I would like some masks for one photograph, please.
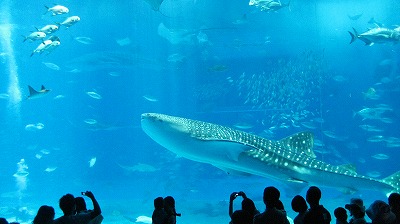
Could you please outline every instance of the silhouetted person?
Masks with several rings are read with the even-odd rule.
[[[166,221],[167,215],[164,209],[164,199],[161,197],[156,197],[158,198],[154,199],[154,210],[152,216],[152,224],[164,224]]]
[[[372,224],[395,224],[396,220],[396,217],[394,213],[390,211],[390,207],[386,202],[379,200],[375,200],[366,211],[368,217],[372,220]]]
[[[256,214],[259,214],[259,212],[256,208],[254,202],[250,199],[248,198],[244,192],[240,191],[241,192],[234,192],[230,195],[229,208],[229,215],[231,218],[232,220],[233,208],[233,202],[238,196],[242,196],[243,199],[241,203],[242,207],[242,210],[246,211],[247,213],[240,212],[236,213],[235,217],[238,221],[239,217],[238,216],[242,214],[244,214],[244,217],[240,219],[247,223],[247,221],[251,221],[249,222],[252,223],[253,219]],[[239,211],[241,210],[236,210]]]
[[[0,218],[0,224],[9,224],[7,220],[4,218]]]
[[[52,224],[54,220],[55,212],[53,207],[45,205],[44,205],[40,207],[32,223],[35,224]]]
[[[82,194],[90,198],[92,201],[94,209],[91,212],[74,215],[76,206],[75,205],[75,199],[73,195],[71,194],[67,194],[61,197],[59,201],[59,205],[64,214],[64,215],[54,220],[54,224],[77,224],[75,223],[83,224],[87,224],[92,220],[101,214],[101,210],[99,205],[92,192],[88,191],[84,192],[82,192]]]
[[[351,224],[365,224],[367,223],[365,219],[365,207],[363,204],[363,203],[362,199],[358,198],[353,198],[350,200],[350,204],[346,204],[345,207],[345,208],[349,210],[351,218],[349,222]]]
[[[342,207],[339,207],[334,210],[334,215],[336,219],[336,224],[350,224],[347,221],[348,216],[347,213],[346,209]]]
[[[266,206],[266,210],[262,213],[259,214],[254,217],[253,224],[289,224],[289,222],[287,218],[285,213],[281,210],[277,209],[277,206],[279,202],[280,194],[279,190],[277,188],[270,186],[272,187],[266,187],[264,190],[263,199],[264,203]]]
[[[310,208],[306,213],[304,217],[304,224],[329,224],[331,221],[331,216],[328,210],[323,207],[323,205],[320,205],[320,201],[322,194],[319,188],[315,186],[311,186],[308,190],[306,196],[306,200],[310,206]]]
[[[87,209],[86,203],[83,197],[75,197],[76,213],[77,214],[91,213],[93,211]],[[88,223],[92,224],[100,224],[103,220],[104,219],[102,215],[101,214],[97,216]]]
[[[175,205],[175,201],[173,197],[172,196],[168,196],[164,198],[164,209],[167,215],[166,220],[166,224],[176,224],[176,216],[181,216],[181,214],[177,213],[176,212]]]
[[[388,198],[388,203],[390,207],[392,212],[396,215],[396,224],[400,224],[400,194],[398,193],[392,193]]]
[[[294,224],[301,224],[305,223],[303,222],[305,214],[308,208],[306,201],[302,196],[298,195],[296,195],[292,200],[291,204],[292,208],[292,210],[298,213],[298,214],[294,219]]]
[[[230,224],[253,224],[253,220],[251,215],[247,211],[243,210],[236,210],[231,216],[231,220]]]

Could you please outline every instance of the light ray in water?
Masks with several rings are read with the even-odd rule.
[[[19,114],[20,107],[19,102],[20,104],[22,98],[21,95],[21,91],[19,86],[18,69],[14,54],[12,42],[12,32],[13,26],[10,22],[10,3],[11,2],[7,1],[2,5],[2,9],[0,14],[1,16],[2,25],[0,25],[0,40],[2,48],[5,53],[6,61],[6,66],[9,79],[8,93],[9,97],[9,109],[14,109],[15,113]]]

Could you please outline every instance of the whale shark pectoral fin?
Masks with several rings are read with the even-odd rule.
[[[296,195],[299,195],[303,189],[307,186],[308,186],[308,182],[306,181],[295,178],[290,178],[285,182],[284,186],[284,190],[286,195],[292,197]]]
[[[306,181],[294,178],[290,178],[286,181],[288,181],[292,183],[307,184],[309,183]]]
[[[218,168],[222,170],[228,174],[233,175],[247,176],[251,176],[253,175],[245,172],[243,172],[236,170],[223,167],[215,166]]]

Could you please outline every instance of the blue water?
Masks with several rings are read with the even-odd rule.
[[[25,222],[30,222],[41,204],[53,205],[59,216],[58,199],[64,194],[92,190],[102,205],[105,223],[125,223],[141,215],[151,216],[154,197],[171,195],[176,198],[178,212],[184,213],[179,223],[229,222],[227,199],[232,191],[243,190],[256,201],[259,210],[263,209],[261,194],[265,186],[276,185],[285,191],[280,183],[265,178],[229,175],[212,166],[184,159],[168,151],[149,138],[140,128],[140,114],[147,112],[163,113],[216,123],[244,130],[274,140],[302,131],[312,131],[324,146],[315,148],[318,159],[335,165],[354,164],[360,174],[383,178],[399,170],[400,104],[399,44],[388,43],[366,46],[360,39],[351,44],[349,32],[353,27],[360,33],[376,26],[367,22],[373,17],[386,27],[393,29],[400,24],[399,2],[394,0],[374,1],[292,1],[291,5],[276,12],[263,12],[246,1],[176,0],[165,0],[157,12],[144,0],[56,2],[69,8],[69,14],[52,16],[43,5],[54,6],[50,1],[20,1],[2,0],[0,5],[0,105],[1,109],[0,150],[1,201],[0,216]],[[73,15],[79,16],[81,20],[67,29],[63,26],[54,34],[60,38],[61,45],[52,52],[30,55],[40,42],[22,41],[37,27],[60,22]],[[352,195],[344,195],[340,190],[323,187],[323,201],[331,211],[338,206],[343,206]],[[363,108],[385,107],[385,112],[377,119],[365,119],[356,113]],[[40,99],[25,99],[29,95],[28,84],[39,91],[42,84],[51,91]],[[374,199],[386,199],[383,193],[368,194],[357,192],[369,204]],[[15,177],[21,158],[27,166],[28,175]],[[371,125],[382,130],[377,132],[363,130],[359,125]],[[378,99],[371,99],[362,94],[373,88]],[[367,139],[377,135],[390,140],[372,142]],[[290,197],[282,198],[291,216]],[[308,129],[303,122],[311,122],[316,128]],[[93,98],[87,92],[94,92],[102,96]],[[348,17],[363,14],[356,21]],[[384,154],[384,158],[376,159],[375,154]],[[93,158],[97,159],[91,168],[89,162]],[[333,138],[326,135],[327,130],[334,134]],[[389,141],[397,145],[387,148]]]

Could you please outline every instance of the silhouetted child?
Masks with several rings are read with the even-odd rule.
[[[176,216],[181,216],[181,214],[177,213],[176,212],[175,205],[175,201],[173,197],[172,196],[168,196],[164,198],[164,209],[167,215],[166,222],[166,224],[176,224]]]
[[[345,207],[345,208],[349,210],[351,218],[349,222],[351,224],[365,224],[367,223],[365,219],[365,207],[363,204],[363,200],[359,198],[353,198],[350,200],[350,204],[346,204]]]
[[[347,220],[348,216],[345,208],[341,207],[339,207],[334,210],[334,215],[336,219],[336,224],[348,224]]]
[[[164,224],[166,221],[167,215],[164,209],[164,199],[161,197],[156,197],[158,198],[154,199],[154,210],[152,216],[152,224]]]
[[[298,214],[294,219],[294,224],[303,224],[304,222],[304,217],[306,212],[308,208],[306,201],[302,196],[298,195],[296,195],[292,200],[291,204],[292,208],[292,210],[298,213]]]

